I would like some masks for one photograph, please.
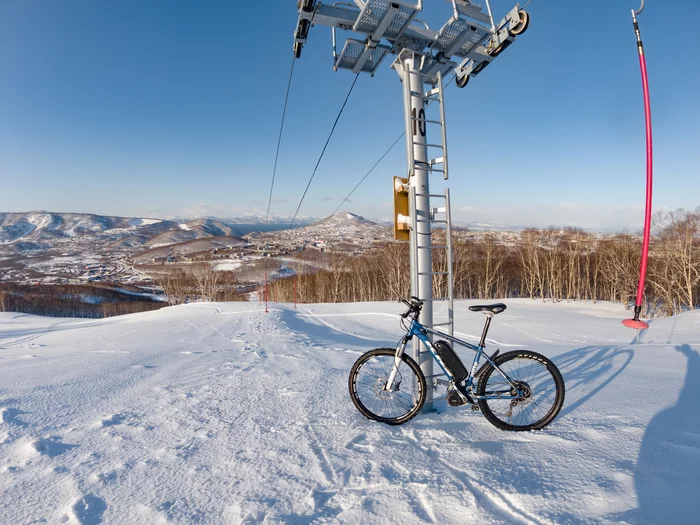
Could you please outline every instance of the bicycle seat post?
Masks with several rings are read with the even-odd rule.
[[[492,318],[494,314],[490,312],[484,312],[487,318],[484,326],[479,346],[483,348],[485,347],[485,342]]]

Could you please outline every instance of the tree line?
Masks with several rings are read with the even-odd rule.
[[[53,317],[67,317],[100,318],[154,310],[167,306],[165,302],[155,300],[147,296],[128,294],[102,286],[90,285],[36,285],[0,284],[0,312],[14,312]]]
[[[211,264],[206,262],[175,266],[166,266],[161,270],[151,271],[154,282],[163,290],[167,297],[169,304],[173,305],[185,303],[191,301],[248,301],[248,296],[243,293],[238,293],[236,289],[238,282],[234,272],[228,271],[218,271],[212,268]]]
[[[458,231],[453,233],[453,283],[455,298],[526,298],[548,300],[604,300],[633,305],[637,287],[641,254],[641,236],[622,234],[601,237],[575,228],[529,229],[523,230],[516,241],[504,241],[494,233],[486,233],[478,237],[469,237]],[[290,279],[277,281],[268,288],[270,301],[292,302],[296,285],[296,300],[303,303],[330,302],[392,301],[407,297],[410,289],[409,254],[407,243],[392,243],[357,257],[330,254],[330,268],[313,274],[297,275],[295,283]],[[700,307],[700,208],[695,211],[680,210],[655,216],[655,228],[650,243],[645,302],[645,316],[677,314],[685,310]],[[446,250],[433,250],[433,271],[447,271]],[[435,276],[433,283],[433,295],[447,296],[447,277]],[[433,244],[444,244],[444,231],[433,232]]]

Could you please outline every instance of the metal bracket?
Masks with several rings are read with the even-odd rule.
[[[421,9],[420,4],[415,4],[394,0],[367,0],[362,9],[353,27],[353,31],[369,34],[371,39],[377,42],[383,37],[391,41],[399,39]]]
[[[334,65],[334,69],[349,69],[356,73],[363,72],[369,73],[373,75],[391,48],[385,45],[377,45],[368,38],[365,42],[354,39],[347,40]]]

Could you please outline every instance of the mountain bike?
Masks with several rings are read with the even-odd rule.
[[[447,403],[452,406],[471,405],[473,411],[481,411],[488,421],[499,429],[514,431],[538,430],[544,428],[554,420],[563,406],[565,394],[564,380],[558,368],[546,357],[530,350],[516,350],[501,354],[498,349],[490,356],[485,353],[487,335],[492,318],[507,309],[503,303],[470,306],[469,311],[485,313],[486,320],[478,346],[423,325],[417,321],[424,302],[412,296],[410,301],[401,300],[409,309],[401,315],[401,323],[406,332],[395,349],[381,348],[366,352],[353,365],[349,378],[349,388],[352,401],[360,412],[369,419],[393,425],[406,423],[418,414],[425,402],[428,385],[420,366],[404,350],[414,336],[426,347],[447,378]],[[450,342],[474,351],[475,355],[471,368],[467,369],[452,348]],[[430,335],[443,338],[432,343]],[[486,361],[478,367],[483,356]]]

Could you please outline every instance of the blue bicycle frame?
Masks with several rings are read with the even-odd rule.
[[[496,365],[495,360],[498,350],[491,356],[485,353],[485,342],[492,316],[487,314],[487,318],[479,345],[475,345],[431,328],[424,326],[413,317],[405,335],[397,346],[394,365],[384,389],[392,391],[397,370],[406,346],[413,336],[418,338],[431,354],[449,380],[455,387],[470,403],[475,404],[474,400],[489,399],[517,399],[524,394],[517,383],[510,378]],[[453,375],[441,359],[429,337],[430,333],[469,349],[476,353],[468,376],[463,384],[457,384]],[[512,388],[508,390],[487,392],[487,395],[472,395],[474,382],[486,368],[490,364],[505,379]],[[486,363],[477,371],[482,355],[486,358]],[[516,395],[512,395],[515,390]]]

